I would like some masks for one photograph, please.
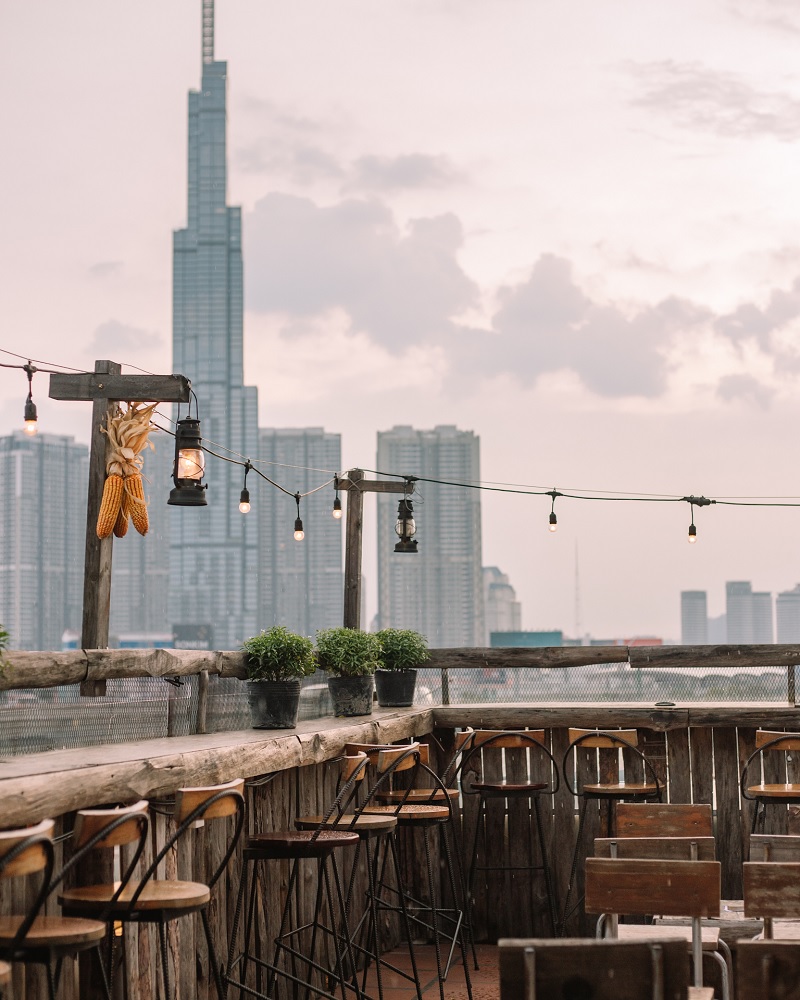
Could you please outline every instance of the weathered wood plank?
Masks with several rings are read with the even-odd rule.
[[[690,751],[692,775],[692,803],[713,803],[713,789],[712,780],[713,758],[712,732],[710,728],[700,727],[690,728]]]
[[[667,735],[668,791],[669,803],[691,803],[691,778],[688,729],[684,730],[670,730]]]
[[[64,373],[50,373],[49,398],[68,401],[111,400],[137,402],[188,402],[191,383],[182,375],[121,375],[121,366],[108,362],[97,362],[114,366],[105,371],[96,367],[95,373],[68,374]]]
[[[524,647],[482,648],[436,648],[430,650],[431,660],[425,665],[435,668],[485,668],[518,667],[536,668],[571,667],[611,663],[625,663],[628,659],[628,648],[621,646],[596,646],[592,647],[546,647],[528,648]]]
[[[761,645],[722,645],[630,647],[629,660],[632,667],[657,667],[661,669],[670,669],[683,667],[707,669],[722,668],[749,668],[759,666],[780,666],[800,663],[800,644],[765,644]]]
[[[722,897],[728,899],[741,899],[742,844],[739,799],[739,775],[736,730],[729,727],[717,727],[713,732],[717,820],[717,834],[718,856],[722,864]]]

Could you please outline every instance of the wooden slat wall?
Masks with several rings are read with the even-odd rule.
[[[752,807],[740,804],[739,783],[740,768],[754,747],[753,717],[744,712],[746,725],[738,727],[709,714],[698,719],[709,723],[686,728],[678,714],[667,725],[639,725],[643,745],[666,789],[664,799],[673,802],[714,803],[718,854],[723,870],[723,896],[741,897],[741,863],[747,856]],[[516,873],[494,878],[476,878],[474,924],[478,940],[549,935],[542,874]],[[279,771],[269,783],[248,785],[248,829],[255,831],[290,828],[297,812],[320,812],[334,795],[338,764],[327,762]],[[200,919],[180,920],[171,928],[169,945],[177,996],[213,1000],[214,993]],[[563,904],[577,828],[577,804],[563,786],[555,796],[542,795],[540,802],[559,909]],[[115,995],[121,1000],[157,1000],[160,988],[156,978],[158,943],[151,927],[129,927],[124,944],[124,964]],[[501,802],[494,802],[487,814],[488,851],[512,864],[527,864],[536,837],[533,814],[524,803],[517,803],[505,814]],[[164,876],[201,880],[223,854],[233,821],[214,820],[192,833],[165,865]],[[288,881],[288,863],[273,863],[258,872],[259,895],[256,934],[261,955],[269,952]],[[550,763],[543,755],[517,750],[487,755],[482,774],[498,778],[504,773],[510,780],[541,779],[550,773]],[[221,956],[225,957],[228,928],[232,927],[241,862],[240,851],[221,881],[210,909],[210,921]],[[608,752],[582,750],[575,765],[582,781],[611,776],[616,766]],[[30,1000],[41,995],[44,983],[40,971],[14,967],[13,1000]],[[591,802],[578,855],[579,874],[606,817],[598,805]],[[61,995],[67,1000],[93,996],[87,989],[87,964],[83,959],[80,977],[69,960],[65,964]],[[314,897],[315,871],[311,864],[303,870],[294,905],[297,920],[308,920]],[[23,908],[32,889],[10,880],[0,883],[0,915]],[[764,771],[768,780],[797,779],[800,763],[773,752]],[[767,817],[766,832],[794,830],[799,819],[784,806],[771,806]],[[460,839],[465,851],[471,849],[477,796],[467,796],[462,805]],[[557,725],[545,729],[546,739],[559,766],[567,746],[567,726]],[[170,817],[155,815],[152,840],[140,864],[145,867],[170,827]],[[594,920],[579,907],[566,925],[567,934],[592,934]],[[443,746],[452,746],[453,724],[450,716],[435,732]],[[406,864],[406,872],[417,881],[425,876],[418,857]],[[70,831],[73,821],[72,813],[58,820],[57,833]],[[420,898],[426,898],[428,888],[418,882],[413,888]],[[528,709],[528,718],[535,726],[539,721],[539,709]],[[581,877],[574,888],[573,903],[582,899]],[[68,839],[56,847],[60,858],[69,853]],[[362,899],[363,881],[356,888],[356,899]],[[611,729],[610,710],[602,724]],[[443,752],[438,754],[440,767],[448,756]],[[787,729],[770,721],[769,728]]]

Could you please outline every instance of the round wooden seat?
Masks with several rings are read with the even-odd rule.
[[[365,814],[370,816],[379,815],[394,816],[399,823],[442,821],[450,819],[450,809],[445,806],[430,805],[422,803],[406,803],[402,805],[370,805],[366,807]]]
[[[384,832],[393,829],[398,823],[394,816],[374,814],[370,815],[361,814],[356,817],[352,814],[345,814],[338,818],[332,817],[325,823],[326,827],[343,832],[353,831],[363,836]],[[313,830],[323,825],[324,816],[320,815],[299,817],[295,821],[296,827],[300,830]]]
[[[150,880],[134,904],[134,911],[157,911],[184,910],[205,905],[210,899],[210,888],[203,883],[174,880]],[[58,901],[67,912],[96,912],[109,902],[119,886],[119,882],[65,890],[58,896]],[[130,901],[139,883],[129,883],[110,908],[110,913],[130,912]]]
[[[583,793],[592,796],[607,796],[617,798],[621,797],[646,796],[652,796],[658,793],[658,787],[652,783],[589,783],[583,785]]]
[[[258,833],[248,838],[245,849],[251,860],[260,859],[265,860],[303,858],[319,858],[328,855],[337,848],[351,846],[358,842],[360,836],[355,832],[332,830],[322,830],[315,837],[312,831],[304,830]]]
[[[402,801],[408,803],[433,803],[443,801],[445,797],[445,791],[441,789],[417,788],[408,790],[396,790],[377,793],[375,797],[380,802],[389,803]],[[447,797],[452,801],[458,801],[460,791],[456,788],[450,788],[445,790]]]
[[[56,950],[62,946],[71,950],[92,947],[105,936],[107,928],[105,923],[90,919],[54,916],[39,916],[34,921],[22,943],[25,948],[46,948]],[[25,917],[21,916],[0,916],[0,945],[10,945]]]
[[[474,790],[500,794],[529,794],[536,791],[544,790],[549,788],[548,782],[523,783],[503,782],[485,782],[479,781],[470,783],[470,788]]]
[[[747,793],[755,797],[764,798],[796,798],[800,799],[800,784],[794,783],[786,783],[784,784],[772,783],[752,786],[747,788]]]

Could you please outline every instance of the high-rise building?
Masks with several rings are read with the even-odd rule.
[[[491,637],[493,633],[521,631],[521,604],[516,599],[516,593],[507,576],[496,567],[483,567],[484,602],[486,635],[484,645],[489,646],[493,645]]]
[[[800,643],[800,584],[797,584],[792,590],[779,593],[776,598],[775,608],[776,612],[777,643]]]
[[[75,442],[72,437],[44,434],[28,438],[21,431],[0,439],[0,621],[10,633],[10,647],[16,649],[59,650],[65,629],[81,629],[88,473],[88,448]]]
[[[699,645],[708,643],[707,591],[690,590],[681,592],[681,644],[686,645]]]
[[[295,499],[258,480],[250,473],[249,485],[253,512],[246,517],[257,517],[259,530],[259,576],[258,619],[259,628],[278,623],[304,635],[314,636],[316,629],[341,625],[343,598],[342,555],[342,520],[332,517],[334,494],[333,486],[302,497],[300,509],[306,536],[300,543],[292,538],[297,510]],[[258,458],[262,462],[275,464],[261,466],[265,474],[301,494],[317,488],[326,477],[326,470],[340,470],[341,456],[340,434],[326,433],[322,428],[300,429],[260,429]]]
[[[257,389],[243,385],[243,291],[240,208],[227,206],[226,121],[227,64],[214,59],[214,0],[203,0],[202,71],[201,90],[189,92],[188,126],[188,212],[186,228],[173,233],[173,369],[189,377],[197,400],[204,445],[214,451],[250,456],[257,454]],[[170,528],[170,614],[173,624],[211,627],[214,647],[235,649],[256,629],[257,588],[254,584],[258,557],[255,519],[241,516],[235,501],[243,483],[241,467],[213,459],[206,462],[207,508],[172,508]]]
[[[170,547],[169,542],[170,510],[165,501],[172,473],[175,439],[164,433],[154,431],[149,435],[154,449],[145,449],[143,473],[145,497],[149,499],[148,510],[149,530],[145,537],[140,536],[130,524],[127,536],[121,539],[115,538],[113,545],[111,598],[109,627],[112,636],[135,633],[153,637],[172,632],[172,622],[169,612],[170,582]]]
[[[415,554],[394,552],[398,496],[378,493],[378,568],[379,620],[381,627],[413,628],[424,634],[432,647],[481,646],[485,640],[481,548],[481,516],[480,491],[433,482],[420,483],[414,505],[419,551]],[[440,426],[424,432],[402,425],[378,434],[377,468],[385,473],[462,483],[479,481],[479,438],[471,431],[462,431],[453,426]]]
[[[726,612],[727,642],[733,644],[767,644],[775,641],[772,621],[772,594],[767,592],[753,592],[750,581],[727,581],[726,586]]]

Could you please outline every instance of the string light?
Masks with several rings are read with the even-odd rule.
[[[554,510],[554,506],[556,497],[564,495],[554,489],[546,494],[552,497],[551,510],[549,517],[549,522],[548,529],[550,533],[554,533],[557,531],[558,523],[557,517]]]
[[[247,475],[252,467],[248,458],[244,466],[244,481],[243,488],[240,495],[239,509],[240,513],[245,514],[249,513],[251,509],[250,496],[247,486]]]
[[[332,517],[337,520],[342,519],[342,504],[339,495],[338,476],[334,476],[335,492],[335,496],[332,511]]]
[[[295,520],[293,539],[298,542],[303,540],[305,536],[302,520],[300,516],[300,505],[301,495],[298,491],[294,496],[297,507],[297,516]]]
[[[24,408],[24,423],[23,427],[25,435],[32,436],[37,435],[38,427],[38,419],[36,406],[32,399],[32,383],[33,375],[38,369],[28,361],[26,365],[22,366],[27,375],[29,388],[28,394]]]
[[[706,506],[718,502],[704,497],[687,496],[681,499],[690,504],[690,525],[688,531],[688,543],[695,544],[697,540],[697,530],[694,521],[694,506]]]

